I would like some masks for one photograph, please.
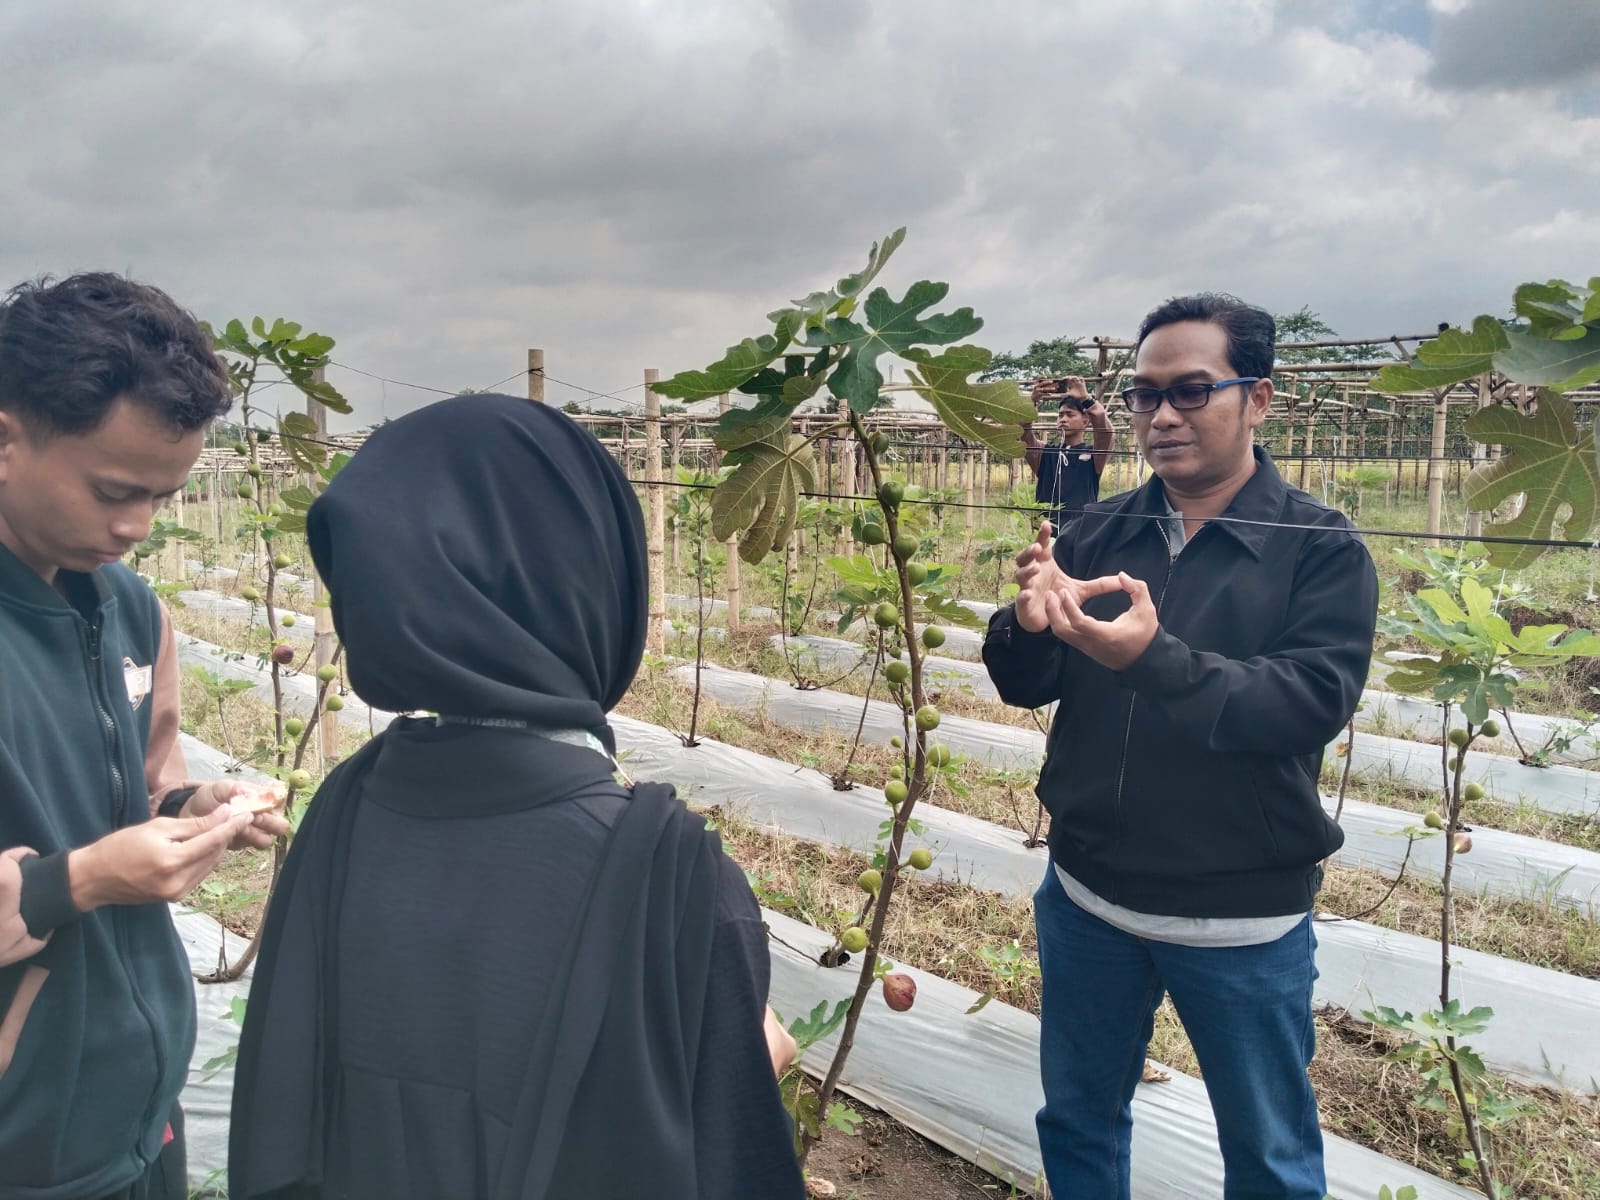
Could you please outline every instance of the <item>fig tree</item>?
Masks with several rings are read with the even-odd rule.
[[[876,868],[869,868],[862,871],[858,877],[858,885],[862,890],[871,894],[876,894],[881,886],[882,880],[881,874]]]
[[[915,726],[919,731],[928,732],[938,727],[940,723],[940,715],[938,709],[932,705],[924,705],[915,712]]]
[[[328,683],[336,679],[338,675],[338,671],[337,667],[330,663],[317,668],[316,677],[320,682]]]
[[[899,624],[900,616],[898,608],[891,603],[885,602],[879,604],[874,613],[874,620],[879,627],[885,629],[895,628]]]
[[[896,972],[886,974],[882,981],[882,990],[885,1001],[893,1011],[904,1012],[912,1008],[916,994],[915,981],[910,977],[901,973]]]
[[[930,649],[937,649],[945,643],[946,635],[941,627],[929,625],[924,627],[921,633],[921,638],[924,646]]]
[[[933,862],[931,851],[924,847],[918,847],[911,852],[908,860],[911,867],[920,871],[924,871],[930,868]]]
[[[908,787],[903,780],[895,779],[888,782],[884,789],[885,798],[888,803],[897,807],[907,799],[908,793]]]
[[[885,679],[892,685],[903,685],[910,677],[910,668],[908,664],[902,661],[890,661],[884,668]]]
[[[853,926],[846,929],[841,936],[841,944],[846,951],[853,953],[860,953],[866,949],[868,942],[868,935],[866,930],[859,926]]]

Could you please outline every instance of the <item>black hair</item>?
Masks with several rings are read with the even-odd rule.
[[[229,411],[234,397],[226,369],[201,323],[160,290],[113,273],[77,274],[56,282],[45,276],[16,286],[0,301],[0,409],[17,415],[31,434],[43,437],[87,434],[102,425],[114,403],[123,398],[160,416],[177,432],[190,433]]]
[[[1150,333],[1165,326],[1186,321],[1203,321],[1219,325],[1227,334],[1227,354],[1230,365],[1237,375],[1244,377],[1270,378],[1275,360],[1276,323],[1271,314],[1225,293],[1206,292],[1169,299],[1146,315],[1138,330],[1135,352]]]

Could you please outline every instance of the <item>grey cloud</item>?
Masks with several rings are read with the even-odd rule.
[[[1600,6],[1586,0],[1475,0],[1457,14],[1435,14],[1433,50],[1435,60],[1429,81],[1442,88],[1483,89],[1559,86],[1587,77],[1600,77]]]

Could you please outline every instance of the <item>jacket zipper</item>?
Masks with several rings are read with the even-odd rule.
[[[1137,695],[1131,691],[1121,752],[1115,798],[1115,810],[1119,837],[1124,834],[1123,791],[1133,718]],[[1163,522],[1157,524],[1167,555],[1167,567],[1155,601],[1158,622],[1165,593],[1172,577],[1175,560],[1171,552],[1171,542]],[[1115,903],[1120,901],[1120,897],[1106,897]]]
[[[127,778],[120,762],[120,741],[105,689],[102,656],[102,633],[99,620],[85,622],[84,642],[91,685],[97,712],[106,740],[113,796],[113,828],[121,828],[126,811],[127,797]],[[136,1005],[150,1030],[158,1084],[165,1074],[165,1058],[157,1031],[158,1027],[154,1013],[144,997],[132,972],[127,971],[128,984]],[[120,908],[115,906],[109,914],[124,961],[131,961],[133,956]],[[137,1146],[134,1151],[135,1162],[143,1169],[148,1169],[149,1161]],[[155,1119],[155,1092],[146,1108],[147,1121]]]

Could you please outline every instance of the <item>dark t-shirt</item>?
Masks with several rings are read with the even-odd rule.
[[[1047,516],[1055,530],[1059,530],[1065,521],[1073,519],[1084,506],[1098,500],[1099,474],[1095,471],[1092,446],[1082,443],[1071,447],[1049,446],[1042,447],[1035,492],[1036,501],[1051,506]]]

